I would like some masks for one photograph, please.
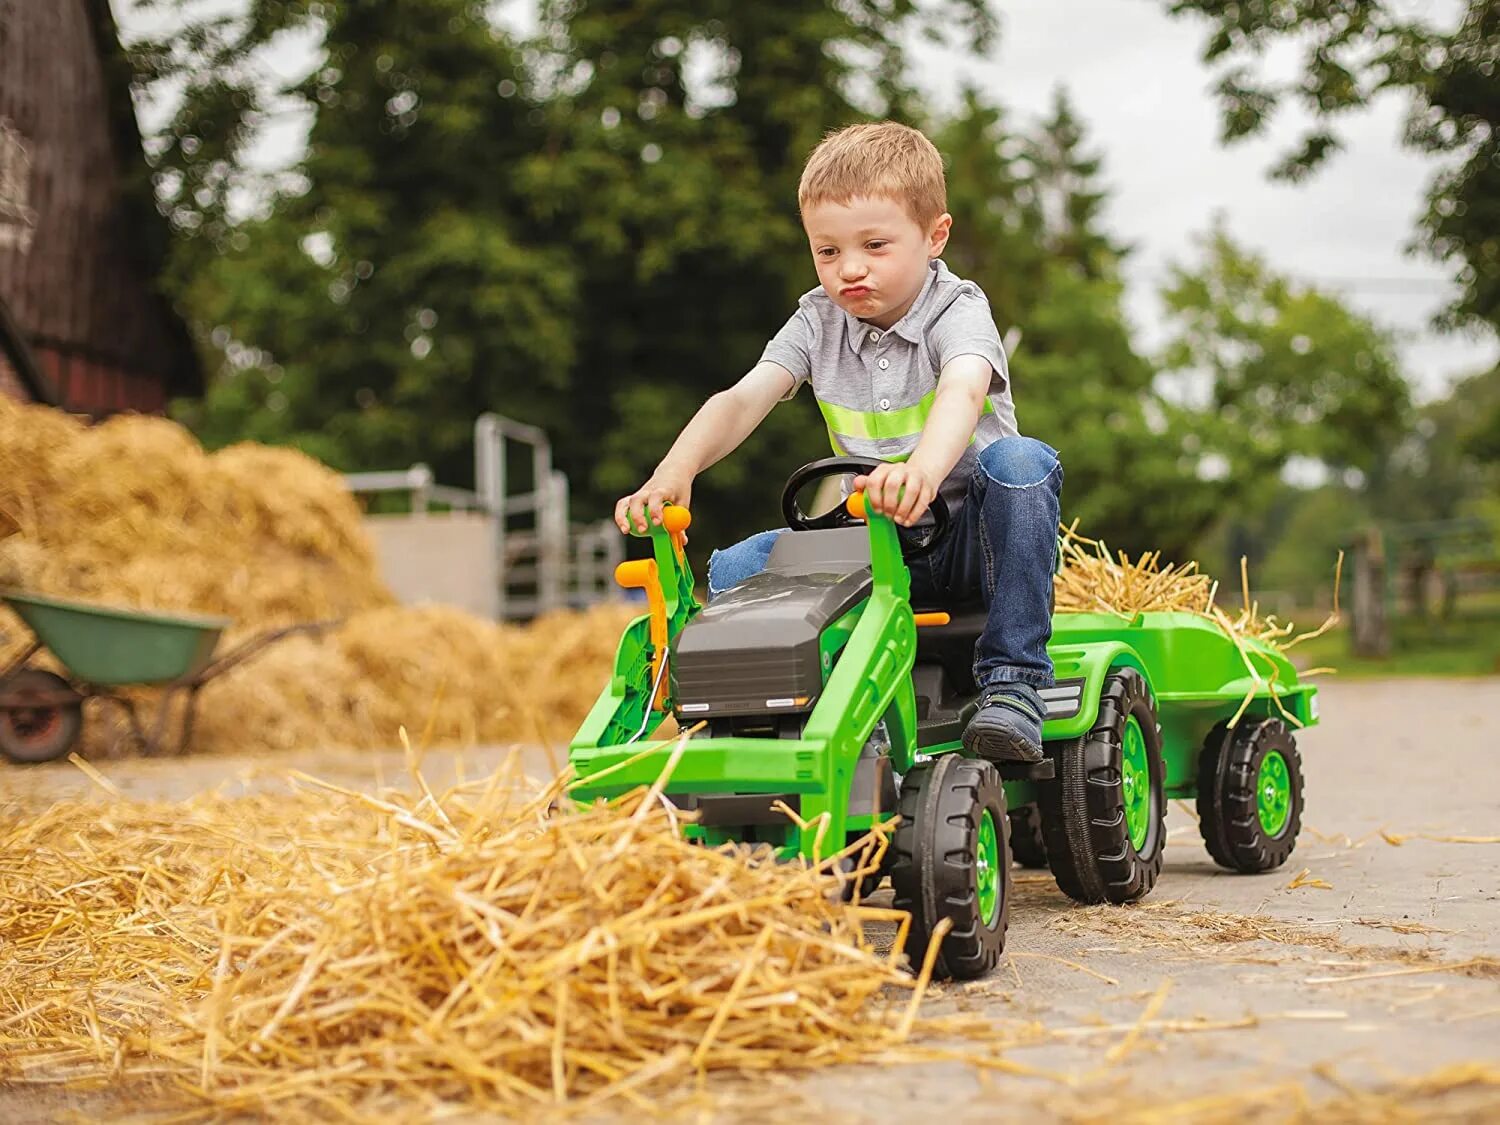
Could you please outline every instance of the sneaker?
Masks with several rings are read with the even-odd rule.
[[[1023,683],[1001,683],[986,689],[978,709],[963,732],[963,744],[967,751],[984,760],[1035,763],[1043,760],[1041,729],[1046,709],[1036,691]]]

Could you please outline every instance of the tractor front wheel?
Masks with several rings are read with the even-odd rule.
[[[1300,829],[1303,800],[1302,762],[1293,736],[1281,719],[1268,718],[1259,720],[1247,719],[1233,730],[1220,722],[1207,736],[1199,761],[1197,807],[1200,829],[1211,857],[1221,866],[1244,873],[1260,873],[1281,866],[1293,852]]]
[[[1056,766],[1056,780],[1040,783],[1040,807],[1048,860],[1060,890],[1081,903],[1129,903],[1144,897],[1153,887],[1163,864],[1166,804],[1160,734],[1152,694],[1142,674],[1127,666],[1110,673],[1103,682],[1095,725],[1086,736],[1046,747]]]
[[[900,822],[893,837],[891,875],[894,906],[911,914],[906,949],[914,970],[922,965],[941,919],[948,918],[952,923],[934,963],[935,977],[965,980],[983,976],[997,964],[1007,929],[1011,884],[1007,818],[1003,784],[993,764],[946,753],[909,771],[902,780],[899,803]]]

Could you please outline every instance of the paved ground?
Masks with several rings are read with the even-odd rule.
[[[1188,811],[1173,807],[1165,871],[1151,898],[1136,908],[1078,908],[1063,897],[1044,873],[1019,872],[1006,961],[987,981],[937,988],[929,1012],[979,1011],[1023,1041],[1006,1057],[1052,1076],[1028,1079],[952,1061],[889,1069],[850,1066],[779,1084],[789,1102],[837,1120],[990,1119],[1003,1107],[1117,1120],[1120,1108],[1192,1097],[1221,1098],[1227,1120],[1259,1090],[1262,1104],[1283,1109],[1337,1095],[1342,1081],[1364,1089],[1459,1062],[1482,1062],[1500,1075],[1500,845],[1421,838],[1500,835],[1500,680],[1331,683],[1324,689],[1322,726],[1304,734],[1307,810],[1301,842],[1286,868],[1257,878],[1227,874],[1210,864]],[[106,763],[105,771],[127,795],[174,798],[220,783],[251,786],[288,764],[348,784],[399,773],[400,756],[322,754],[296,760],[195,759]],[[91,786],[72,766],[0,771],[0,784],[69,797]],[[431,754],[424,769],[434,780],[462,765],[472,777],[499,753]],[[45,1120],[60,1102],[22,1101],[0,1090],[0,1120]],[[1421,1103],[1423,1116],[1447,1105],[1463,1121],[1487,1112],[1440,1096]],[[1484,1104],[1500,1120],[1500,1086]],[[1209,1114],[1215,1103],[1202,1101],[1188,1119]]]

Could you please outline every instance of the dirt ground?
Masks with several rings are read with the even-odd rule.
[[[986,981],[934,987],[929,1012],[977,1011],[1036,1040],[1006,1055],[1035,1076],[979,1069],[959,1059],[892,1068],[844,1067],[795,1078],[767,1076],[788,1106],[833,1120],[987,1120],[1018,1109],[1045,1118],[1118,1120],[1124,1110],[1155,1106],[1162,1120],[1238,1119],[1240,1102],[1283,1115],[1308,1102],[1370,1107],[1367,1091],[1455,1064],[1480,1064],[1493,1083],[1500,1075],[1500,845],[1442,839],[1500,835],[1500,680],[1327,683],[1322,699],[1323,725],[1300,736],[1306,767],[1306,812],[1301,840],[1286,868],[1258,877],[1217,870],[1205,853],[1189,807],[1173,805],[1165,870],[1152,896],[1133,908],[1079,908],[1060,894],[1046,873],[1017,870],[1006,958]],[[323,753],[282,760],[210,758],[105,763],[104,772],[129,796],[176,797],[217,785],[269,786],[286,766],[345,783],[368,785],[401,773],[400,756]],[[1419,1119],[1500,1120],[1500,1086],[1444,1092],[1452,1071],[1411,1104]],[[47,1121],[68,1109],[107,1112],[107,1102],[0,1088],[0,1121]],[[0,783],[61,798],[86,793],[92,784],[69,764],[0,771]],[[435,780],[485,771],[501,750],[429,754],[423,770]],[[539,751],[530,760],[539,775],[548,767]]]

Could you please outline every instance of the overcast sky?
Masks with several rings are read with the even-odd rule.
[[[1195,19],[1168,19],[1159,0],[995,0],[1003,22],[1000,45],[991,58],[957,60],[926,44],[913,46],[916,81],[942,106],[950,106],[965,81],[989,92],[1007,108],[1014,125],[1027,125],[1048,111],[1056,86],[1066,86],[1104,164],[1104,179],[1112,194],[1106,216],[1112,235],[1136,247],[1127,263],[1128,309],[1143,350],[1159,345],[1163,329],[1156,292],[1170,263],[1196,260],[1194,241],[1221,212],[1235,240],[1261,254],[1278,271],[1328,287],[1399,336],[1404,366],[1422,398],[1439,394],[1454,378],[1486,368],[1500,359],[1500,346],[1491,337],[1439,336],[1426,325],[1450,294],[1450,269],[1406,252],[1436,163],[1400,146],[1405,101],[1395,95],[1342,123],[1346,149],[1310,182],[1297,186],[1272,184],[1263,172],[1298,134],[1299,119],[1287,114],[1270,137],[1224,150],[1219,144],[1212,75],[1198,60],[1207,25]],[[285,165],[299,158],[308,123],[286,122],[260,148],[262,163]],[[287,42],[267,64],[283,78],[301,78],[319,59],[306,39]],[[147,29],[132,0],[112,0],[125,35]],[[1450,15],[1459,9],[1458,0],[1392,0],[1396,5]],[[531,0],[509,0],[501,6],[522,21]],[[1291,52],[1281,52],[1272,64],[1293,65]],[[220,0],[227,9],[244,0]]]
[[[1406,253],[1436,163],[1400,146],[1406,102],[1393,95],[1341,124],[1347,149],[1310,181],[1297,186],[1272,184],[1263,173],[1298,137],[1298,118],[1288,115],[1268,139],[1221,148],[1212,73],[1199,62],[1207,24],[1199,19],[1168,19],[1159,0],[1000,0],[1002,42],[991,60],[958,62],[927,46],[916,49],[919,80],[945,105],[965,81],[993,94],[1024,124],[1048,112],[1055,86],[1066,85],[1104,163],[1104,176],[1113,193],[1106,217],[1114,234],[1137,247],[1127,264],[1130,314],[1145,348],[1159,342],[1162,328],[1156,293],[1170,263],[1194,260],[1194,239],[1222,212],[1234,238],[1262,255],[1276,270],[1335,289],[1351,303],[1400,336],[1405,369],[1424,398],[1439,392],[1454,378],[1496,363],[1500,351],[1493,339],[1440,336],[1427,329],[1428,320],[1449,298],[1451,269]],[[1458,9],[1453,0],[1397,0],[1445,15]],[[1280,52],[1271,65],[1296,64],[1291,52]]]

